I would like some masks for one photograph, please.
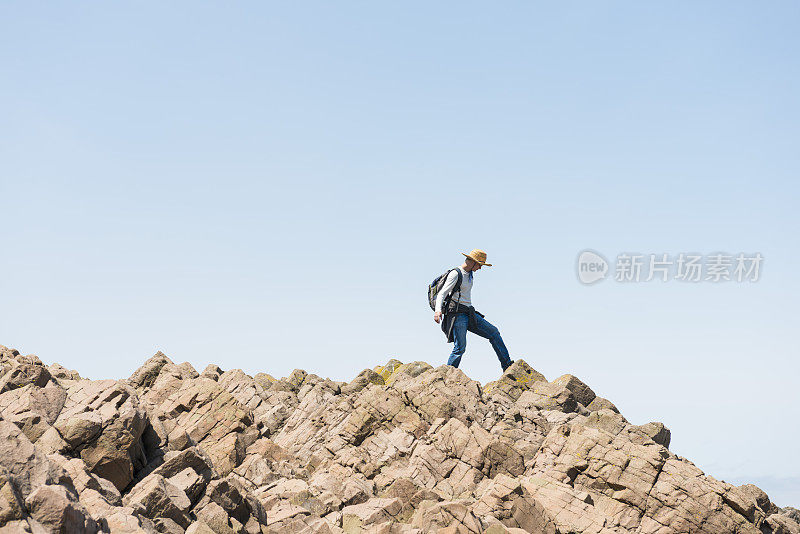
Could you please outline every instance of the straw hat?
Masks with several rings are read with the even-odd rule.
[[[492,264],[486,263],[487,256],[485,252],[479,249],[473,249],[470,254],[462,253],[465,257],[472,259],[478,263],[483,266],[492,266]]]

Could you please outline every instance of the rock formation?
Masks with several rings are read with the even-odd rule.
[[[0,346],[0,533],[166,533],[170,534],[289,533],[593,533],[771,533],[800,534],[800,510],[776,507],[762,490],[752,485],[736,486],[716,479],[669,450],[670,432],[662,423],[630,424],[610,401],[597,396],[587,384],[569,374],[550,381],[520,359],[497,380],[481,386],[455,367],[391,361],[374,369],[365,369],[349,382],[336,382],[297,369],[284,379],[209,366],[200,374],[189,363],[175,364],[160,351],[126,380],[89,380],[57,364],[45,366],[39,358]]]

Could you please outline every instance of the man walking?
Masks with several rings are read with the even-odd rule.
[[[457,368],[466,347],[466,332],[470,331],[489,340],[497,356],[504,371],[513,363],[498,329],[484,319],[484,315],[476,311],[471,302],[471,290],[473,282],[473,273],[485,266],[492,266],[486,262],[487,256],[483,250],[475,249],[469,254],[462,253],[465,257],[464,262],[449,273],[436,299],[434,318],[436,323],[441,323],[448,342],[454,342],[454,347],[447,363]],[[456,287],[460,275],[461,281],[460,287]]]

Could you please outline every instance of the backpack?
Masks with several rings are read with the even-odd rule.
[[[443,302],[443,312],[448,309],[454,293],[457,291],[460,293],[463,275],[459,269],[455,268],[456,269],[450,269],[435,278],[428,286],[428,299],[431,309],[435,311],[435,306],[438,295],[445,283],[447,277],[451,271],[456,270],[458,277],[456,285],[450,295],[446,296]]]

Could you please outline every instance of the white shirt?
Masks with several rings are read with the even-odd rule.
[[[460,267],[456,268],[462,273],[462,280],[460,293],[455,287],[458,279],[458,274],[456,270],[452,270],[448,275],[444,284],[436,299],[435,312],[441,312],[444,298],[455,289],[455,293],[454,298],[456,302],[466,306],[471,306],[471,290],[473,282],[469,273]]]

